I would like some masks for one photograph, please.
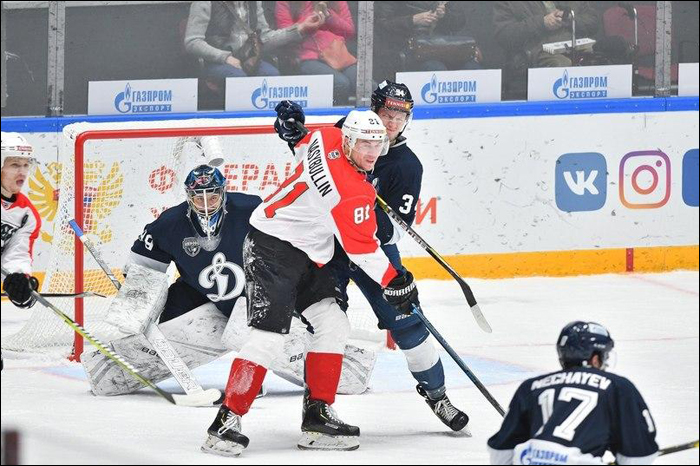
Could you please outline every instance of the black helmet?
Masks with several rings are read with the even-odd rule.
[[[557,343],[557,348],[560,364],[565,368],[576,366],[586,366],[593,355],[598,353],[604,368],[610,352],[614,348],[614,343],[607,329],[601,325],[594,322],[575,321],[570,323],[564,327],[559,336]]]
[[[371,99],[371,110],[376,113],[381,107],[406,113],[411,115],[414,103],[409,88],[404,84],[386,80],[379,84],[372,94]]]

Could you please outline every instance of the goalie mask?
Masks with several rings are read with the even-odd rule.
[[[188,216],[198,236],[205,240],[201,246],[206,250],[213,250],[218,244],[225,214],[226,186],[226,180],[219,170],[209,165],[200,165],[190,172],[185,181],[185,188],[189,209]]]

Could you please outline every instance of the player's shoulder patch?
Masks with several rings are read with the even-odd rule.
[[[334,160],[339,158],[340,156],[340,152],[337,150],[333,150],[327,154],[327,158],[330,160]]]

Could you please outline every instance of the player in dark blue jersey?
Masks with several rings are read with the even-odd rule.
[[[467,426],[469,418],[465,413],[454,407],[446,395],[444,370],[435,346],[428,338],[429,332],[417,316],[401,314],[384,299],[381,287],[358,267],[351,263],[341,247],[336,246],[336,254],[329,266],[336,268],[340,277],[342,289],[347,299],[346,289],[350,278],[356,283],[370,304],[379,321],[379,328],[388,330],[399,348],[404,352],[410,371],[418,383],[417,390],[441,421],[456,432]],[[384,81],[374,91],[371,98],[371,110],[377,114],[385,125],[391,143],[388,152],[379,158],[370,176],[381,198],[411,226],[415,218],[417,202],[420,194],[423,169],[421,162],[407,144],[407,140],[402,134],[412,119],[413,100],[408,87],[404,84]],[[375,210],[378,230],[376,234],[382,245],[383,250],[395,268],[408,274],[401,264],[401,257],[396,244],[404,234],[404,230],[393,222],[385,212],[376,205]],[[293,121],[305,122],[302,108],[293,102],[285,101],[277,106],[278,117],[275,127],[279,135],[292,146],[303,136]],[[342,126],[342,120],[335,126]]]
[[[252,212],[261,202],[260,197],[237,193],[226,193],[226,179],[217,168],[207,165],[200,165],[191,171],[185,181],[186,201],[165,211],[154,221],[147,225],[132,247],[121,292],[131,286],[144,288],[139,293],[164,296],[164,300],[150,300],[145,295],[134,312],[142,316],[135,320],[147,322],[158,318],[161,330],[188,367],[193,368],[206,364],[229,351],[222,339],[234,306],[245,289],[245,279],[242,258],[243,242],[250,229],[249,220]],[[170,370],[157,356],[150,342],[141,331],[123,331],[125,336],[112,339],[110,343],[116,352],[136,366],[147,379],[157,382],[171,376]],[[141,388],[141,384],[98,352],[84,354],[82,359],[93,393],[97,395],[115,395],[129,393]],[[128,309],[128,305],[118,302],[119,294],[109,307],[108,318],[118,323],[129,316],[119,314],[122,309]],[[180,277],[168,287],[164,274],[171,263],[175,264]],[[152,283],[142,277],[156,277]],[[153,307],[145,303],[158,302]]]
[[[249,222],[251,213],[261,202],[260,197],[238,193],[225,193],[226,180],[218,169],[203,164],[191,171],[185,182],[187,201],[165,211],[153,222],[147,225],[131,249],[131,262],[164,272],[173,261],[180,276],[169,288],[167,301],[160,321],[166,322],[210,301],[228,318],[237,299],[244,290],[245,281],[242,265],[242,247],[244,238],[250,229]]]
[[[614,342],[605,328],[597,323],[576,321],[564,327],[556,344],[562,370],[527,380],[516,391],[500,430],[488,442],[492,464],[606,464],[601,458],[607,450],[614,454],[618,464],[651,464],[657,455],[658,447],[655,441],[656,429],[649,410],[638,390],[628,379],[605,371]]]

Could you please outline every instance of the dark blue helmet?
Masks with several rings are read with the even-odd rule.
[[[404,84],[386,80],[379,84],[371,96],[371,110],[376,113],[382,107],[392,110],[400,111],[408,114],[412,113],[414,103],[409,88]]]
[[[190,210],[190,218],[198,234],[211,239],[219,235],[225,212],[226,188],[226,179],[217,168],[207,165],[200,165],[189,173],[185,181],[185,189]]]
[[[575,366],[587,366],[590,360],[594,354],[598,354],[603,365],[605,367],[610,351],[614,348],[614,342],[606,328],[601,325],[594,322],[574,321],[565,326],[561,332],[557,341],[557,350],[560,362],[563,368]]]

